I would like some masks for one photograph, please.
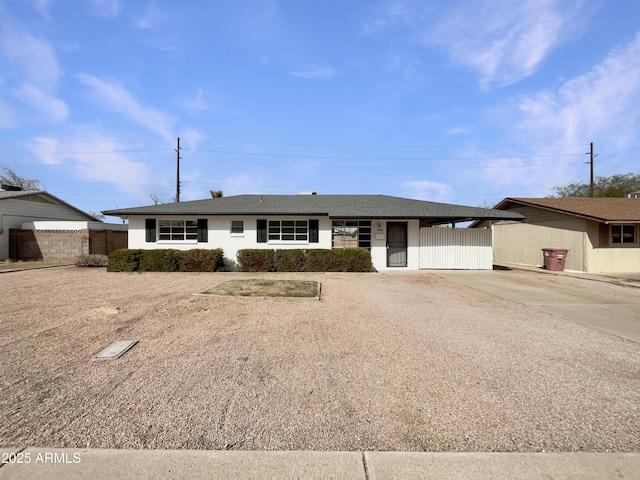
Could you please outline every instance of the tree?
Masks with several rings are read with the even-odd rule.
[[[33,191],[40,190],[40,180],[30,180],[19,176],[15,171],[8,167],[3,167],[4,173],[3,175],[0,175],[0,183],[10,185],[19,188],[24,191]]]
[[[223,191],[221,190],[210,190],[211,197],[214,198],[219,198],[223,197]]]
[[[593,197],[625,197],[630,193],[636,192],[640,191],[640,174],[626,173],[628,174],[619,174],[608,177],[596,177],[594,182]],[[575,182],[562,186],[555,186],[551,189],[556,193],[550,197],[590,197],[590,185],[587,183]]]

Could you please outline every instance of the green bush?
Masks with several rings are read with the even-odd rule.
[[[118,249],[109,254],[107,270],[111,272],[173,272],[182,271],[187,272],[204,271],[208,272],[224,270],[223,251],[219,249],[208,250],[202,249],[196,249],[183,251],[170,249],[147,250],[137,249]]]
[[[180,271],[185,272],[217,272],[224,271],[224,266],[223,249],[193,249],[181,252],[180,261]]]
[[[138,271],[143,272],[175,272],[179,270],[179,263],[180,251],[171,249],[159,249],[155,250],[143,250],[138,267]]]
[[[271,249],[245,249],[237,251],[237,260],[238,264],[237,271],[244,272],[271,272],[276,271],[275,260],[275,251]]]
[[[113,251],[109,254],[108,261],[107,271],[112,272],[132,272],[138,270],[140,260],[143,250],[135,249],[118,249]]]
[[[306,259],[305,251],[301,249],[281,249],[275,251],[275,270],[279,272],[300,272],[304,271]]]
[[[87,255],[81,255],[77,257],[75,261],[75,265],[79,267],[104,267],[108,265],[108,256],[100,254],[91,254]]]
[[[315,249],[306,251],[306,259],[304,271],[311,272],[370,272],[372,265],[370,252],[366,249],[356,248],[358,249]]]
[[[308,250],[292,249],[273,250],[269,249],[246,249],[238,251],[237,257],[238,261],[237,271],[248,272],[298,272],[302,271],[311,272],[370,272],[372,267],[370,251],[363,249],[312,249]]]

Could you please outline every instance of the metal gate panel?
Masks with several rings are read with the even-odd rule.
[[[420,231],[420,269],[452,269],[489,270],[493,268],[492,229],[464,229],[433,227],[422,227]]]

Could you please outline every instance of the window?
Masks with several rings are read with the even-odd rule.
[[[367,220],[334,220],[332,223],[332,248],[371,248],[371,221]]]
[[[308,241],[309,235],[308,220],[268,220],[268,241]]]
[[[232,220],[231,225],[231,234],[234,235],[242,235],[244,232],[244,221],[240,220]]]
[[[208,219],[180,220],[174,220],[147,218],[145,221],[145,234],[146,242],[152,243],[157,241],[180,242],[188,241],[191,242],[208,242]]]
[[[611,225],[611,244],[635,244],[637,240],[636,238],[635,225]]]
[[[159,220],[159,234],[158,238],[161,242],[167,240],[174,241],[197,240],[198,225],[197,220]]]

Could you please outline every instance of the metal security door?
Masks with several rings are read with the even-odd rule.
[[[407,267],[407,222],[389,222],[387,225],[387,267]]]

